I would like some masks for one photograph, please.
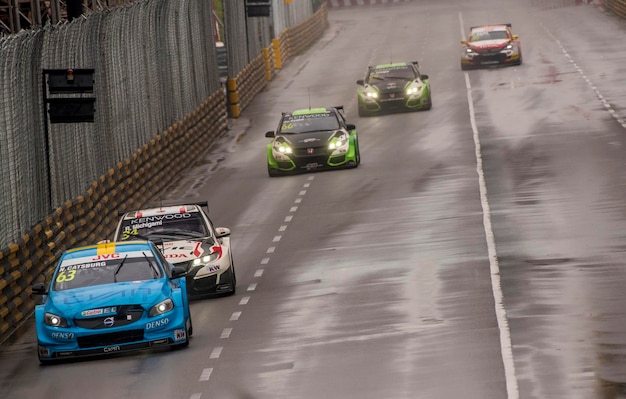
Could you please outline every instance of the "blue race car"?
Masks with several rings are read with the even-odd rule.
[[[39,361],[44,364],[67,358],[108,354],[160,346],[186,347],[193,331],[186,289],[185,268],[171,266],[153,243],[144,241],[126,241],[128,242],[105,243],[73,249],[64,252],[57,264],[49,288],[42,283],[33,284],[33,293],[44,295],[44,300],[35,310]]]

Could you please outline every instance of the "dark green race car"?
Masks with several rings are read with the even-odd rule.
[[[409,62],[383,64],[369,67],[365,78],[356,82],[359,86],[357,91],[358,103],[358,111],[360,116],[366,116],[390,112],[426,110],[432,108],[431,90],[428,76],[420,73],[417,61]]]
[[[341,168],[356,168],[360,163],[360,154],[356,128],[354,124],[347,123],[342,112],[344,106],[303,109],[287,113],[283,113],[277,130],[267,132],[265,136],[273,139],[267,146],[267,164],[269,176],[293,173]]]

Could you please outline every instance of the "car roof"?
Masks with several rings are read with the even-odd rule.
[[[123,242],[109,242],[73,248],[66,251],[63,256],[64,259],[68,259],[81,258],[91,256],[116,254],[117,253],[122,253],[142,251],[152,251],[153,248],[149,242],[143,241],[125,241]]]
[[[398,62],[394,63],[380,64],[374,66],[373,68],[378,69],[390,68],[406,66],[409,66],[413,63],[405,62]]]
[[[311,108],[295,110],[290,113],[291,115],[308,115],[323,114],[334,111],[333,110],[333,108],[317,107],[319,108]],[[286,115],[289,114],[289,113],[286,113]]]
[[[511,28],[511,24],[499,24],[495,25],[472,26],[470,29],[471,32],[475,32],[486,31],[486,32],[493,31],[498,31],[505,30],[505,31]]]
[[[125,213],[123,217],[124,220],[136,219],[145,217],[149,217],[163,215],[176,214],[189,213],[200,212],[200,206],[195,204],[190,204],[188,205],[179,205],[159,207],[145,209],[132,211]]]

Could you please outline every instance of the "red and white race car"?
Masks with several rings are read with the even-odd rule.
[[[463,47],[461,58],[461,66],[462,70],[466,70],[483,66],[498,65],[522,65],[522,53],[521,44],[517,35],[512,34],[511,29],[511,23],[506,24],[488,25],[471,27],[469,35],[467,40],[462,40]]]

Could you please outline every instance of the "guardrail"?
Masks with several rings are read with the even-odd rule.
[[[328,25],[325,3],[311,18],[297,26],[286,30],[278,37],[284,52],[277,66],[275,56],[281,57],[280,51],[274,51],[274,45],[266,49],[233,79],[234,91],[218,90],[197,108],[139,149],[130,157],[118,163],[93,183],[84,195],[67,201],[15,242],[0,251],[0,344],[33,312],[36,303],[31,289],[32,283],[49,281],[55,263],[64,250],[76,246],[90,244],[111,237],[116,226],[118,210],[136,209],[144,205],[156,194],[168,185],[220,136],[226,131],[228,122],[227,110],[233,106],[231,97],[233,92],[239,110],[243,110],[263,88],[271,78],[273,69],[279,69],[285,61],[303,51],[318,39]]]
[[[626,0],[603,0],[604,6],[604,7],[618,16],[619,16],[626,19]]]

